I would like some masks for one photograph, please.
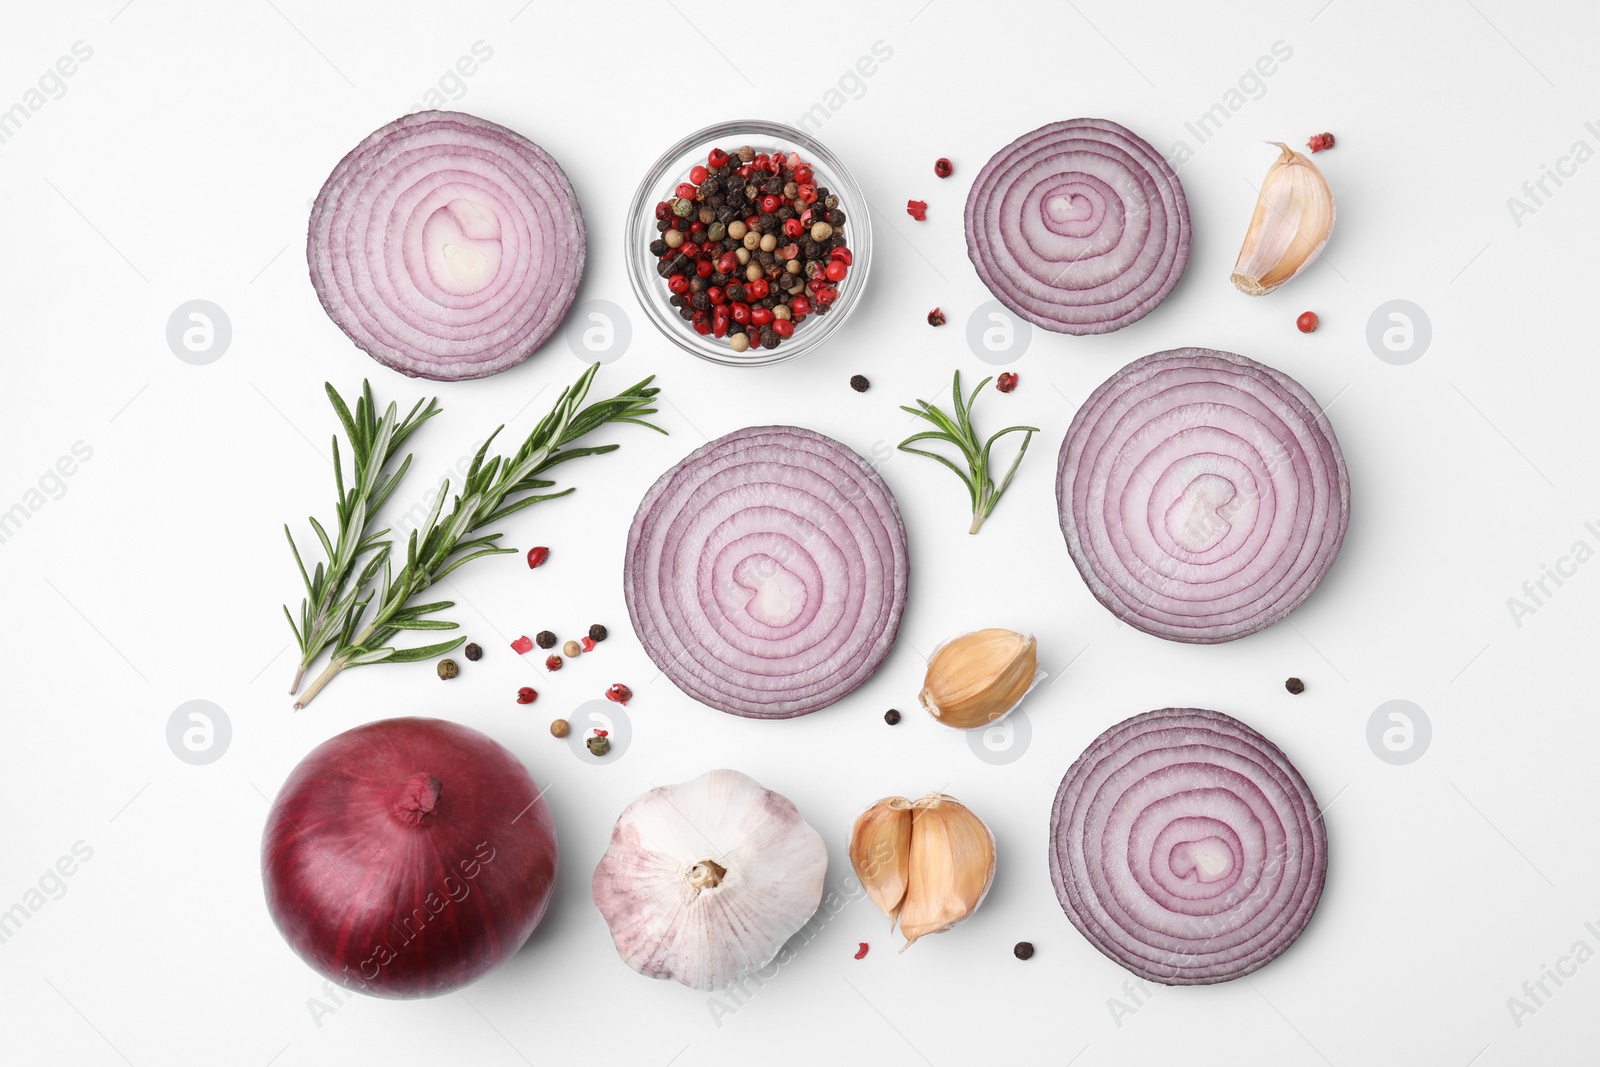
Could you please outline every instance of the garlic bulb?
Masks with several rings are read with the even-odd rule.
[[[828,852],[819,834],[802,819],[793,803],[737,771],[715,769],[688,783],[657,787],[632,802],[617,820],[610,845],[592,876],[592,894],[624,962],[645,976],[672,979],[698,990],[715,990],[768,963],[820,906]]]
[[[988,726],[1013,710],[1045,674],[1037,669],[1037,650],[1035,638],[1001,628],[990,628],[961,635],[937,647],[930,659],[919,701],[926,710],[945,725],[960,729],[973,729]]]
[[[996,860],[993,836],[981,819],[949,795],[931,794],[913,802],[901,797],[884,798],[865,812],[855,822],[849,848],[852,865],[872,900],[890,917],[892,931],[897,922],[907,941],[902,951],[923,936],[947,930],[969,917],[981,903],[993,882]]]
[[[1281,149],[1281,157],[1274,162],[1262,184],[1252,219],[1231,278],[1237,288],[1250,295],[1263,295],[1277,288],[1315,261],[1330,236],[1335,216],[1334,200],[1328,184],[1310,159],[1279,142],[1271,142]]]

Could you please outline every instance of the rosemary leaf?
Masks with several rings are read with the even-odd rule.
[[[917,432],[898,445],[899,450],[936,460],[954,472],[968,490],[973,516],[969,534],[977,534],[1012,481],[1037,427],[1015,425],[998,431],[985,440],[981,439],[972,422],[972,411],[978,393],[993,379],[986,377],[967,396],[963,394],[958,370],[952,384],[953,417],[931,403],[918,399],[916,407],[902,405],[902,409],[933,424],[934,429]],[[1017,431],[1025,434],[1021,446],[1000,484],[996,486],[990,474],[990,454],[996,441]],[[912,446],[925,441],[942,441],[955,445],[969,469],[965,472],[945,455]]]

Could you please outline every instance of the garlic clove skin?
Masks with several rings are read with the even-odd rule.
[[[894,930],[908,886],[913,815],[911,802],[902,797],[889,797],[877,802],[858,817],[852,830],[849,853],[852,866],[871,899],[890,920],[890,930]]]
[[[592,880],[592,897],[609,927],[621,959],[646,977],[673,979],[696,990],[714,991],[771,962],[783,946],[815,913],[821,901],[828,854],[821,836],[803,820],[792,802],[737,771],[717,769],[687,783],[654,788],[634,801],[622,813]]]
[[[996,864],[994,837],[982,820],[953,798],[942,794],[932,794],[912,803],[913,825],[908,889],[899,914],[901,932],[907,939],[902,952],[923,936],[947,930],[974,914],[992,885]]]
[[[964,730],[989,726],[1014,710],[1031,689],[1047,676],[1037,668],[1037,645],[1035,637],[1000,628],[990,628],[961,635],[942,644],[932,653],[919,700],[924,709],[945,725]]]
[[[1331,190],[1313,161],[1280,142],[1270,142],[1281,149],[1281,157],[1273,163],[1262,184],[1253,215],[1231,279],[1237,288],[1250,295],[1264,295],[1278,288],[1316,260],[1331,235],[1335,217],[1335,205]]]

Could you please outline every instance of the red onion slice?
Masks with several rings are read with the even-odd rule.
[[[1099,387],[1078,411],[1064,440],[1058,467],[1058,507],[1070,555],[1094,596],[1126,623],[1159,637],[1191,643],[1219,643],[1254,633],[1285,617],[1308,598],[1326,574],[1342,543],[1349,517],[1349,479],[1331,425],[1312,396],[1289,376],[1236,354],[1189,347],[1157,353],[1128,364]]]
[[[634,627],[651,659],[685,694],[721,711],[753,718],[790,718],[826,708],[859,687],[880,667],[895,641],[906,600],[908,576],[906,539],[897,504],[885,483],[863,458],[832,438],[798,427],[768,426],[742,429],[703,446],[662,476],[644,497],[634,519],[627,542],[624,591]]]
[[[574,191],[560,167],[541,148],[509,129],[460,112],[426,111],[405,116],[373,132],[340,162],[322,187],[310,217],[307,253],[312,282],[326,311],[354,343],[382,363],[405,374],[438,380],[465,380],[496,374],[526,359],[560,326],[576,293],[586,259],[585,229]]]
[[[1176,172],[1153,147],[1124,126],[1102,119],[1076,119],[1049,124],[1021,137],[993,156],[976,178],[965,207],[965,226],[969,256],[982,280],[998,300],[1025,319],[1045,329],[1077,335],[1113,332],[1145,316],[1167,296],[1186,269],[1190,244],[1190,221],[1186,197]]]
[[[1318,806],[1305,781],[1276,745],[1237,719],[1216,711],[1170,708],[1134,716],[1100,735],[1069,769],[1056,796],[1050,828],[1050,868],[1058,898],[1069,919],[1097,949],[1143,979],[1171,985],[1212,984],[1248,975],[1283,953],[1303,932],[1320,899],[1327,867],[1327,837]]]

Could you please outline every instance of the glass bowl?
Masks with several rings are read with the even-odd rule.
[[[654,164],[641,183],[630,206],[625,232],[627,262],[632,290],[652,323],[677,346],[708,361],[731,366],[768,366],[796,359],[820,346],[842,326],[860,300],[866,287],[871,259],[871,227],[867,204],[861,189],[839,160],[825,147],[800,130],[778,123],[758,120],[728,121],[696,131],[674,145]],[[789,338],[770,351],[756,346],[743,353],[735,352],[724,339],[701,335],[669,304],[670,292],[656,268],[657,260],[647,247],[656,237],[654,205],[671,197],[677,184],[687,181],[690,168],[704,163],[709,150],[718,146],[733,156],[746,143],[760,152],[796,152],[812,167],[818,184],[839,197],[853,259],[848,277],[839,287],[840,296],[826,314],[809,316]]]

